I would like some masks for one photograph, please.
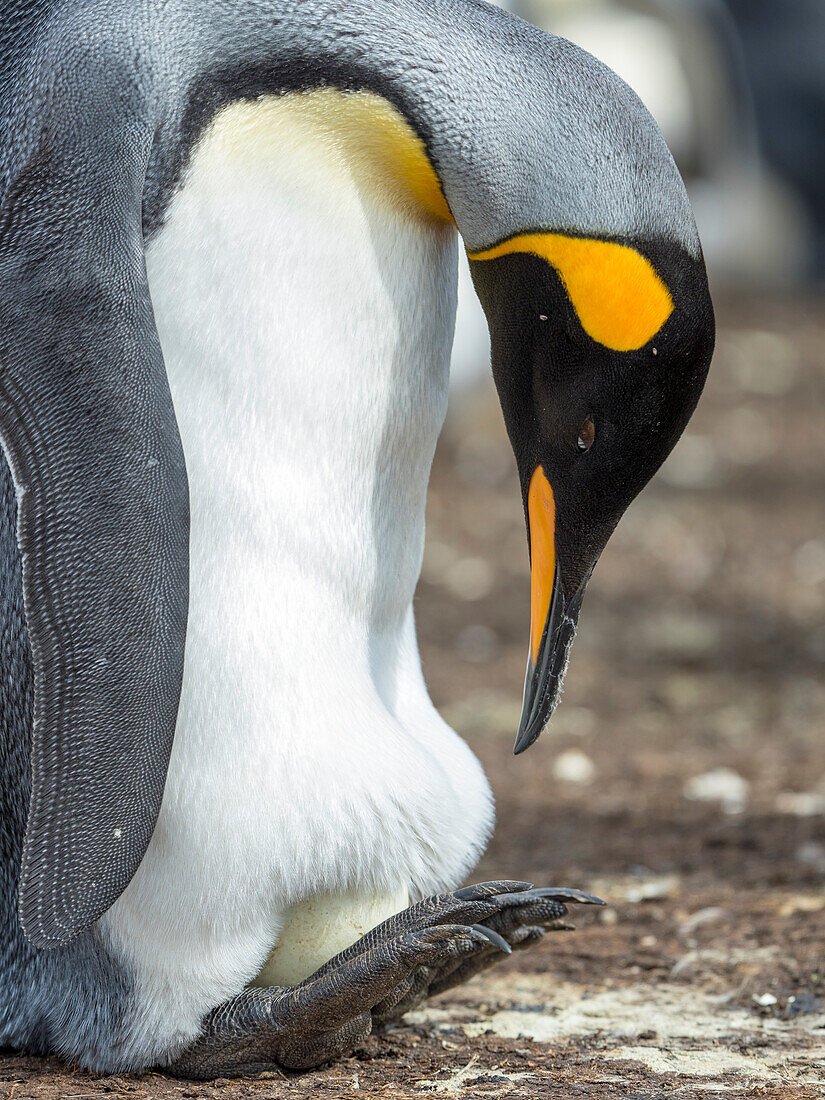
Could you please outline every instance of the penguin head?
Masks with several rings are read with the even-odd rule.
[[[602,239],[555,232],[534,231],[516,234],[489,249],[470,254],[472,276],[489,323],[494,377],[518,467],[526,517],[531,565],[531,632],[522,714],[514,751],[519,754],[537,739],[556,706],[587,582],[610,535],[626,508],[663,462],[681,434],[700,396],[713,350],[714,322],[703,261],[680,244],[658,240]]]

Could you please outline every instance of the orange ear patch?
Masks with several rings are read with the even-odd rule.
[[[487,250],[469,254],[470,260],[488,260],[512,253],[528,253],[540,257],[556,269],[583,328],[593,340],[613,350],[628,351],[642,347],[661,329],[674,308],[670,292],[649,261],[633,248],[620,244],[553,233],[530,233],[518,235]]]

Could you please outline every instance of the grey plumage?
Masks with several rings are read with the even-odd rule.
[[[0,681],[0,1045],[44,1054],[57,1051],[72,1059],[107,1066],[100,1053],[108,1051],[108,1065],[117,1066],[122,1037],[133,1012],[134,997],[130,978],[99,939],[95,930],[87,931],[69,945],[50,952],[35,949],[25,938],[16,911],[18,872],[30,792],[28,749],[33,701],[33,681],[30,649],[25,623],[19,553],[16,538],[17,504],[8,464],[0,456],[0,660],[3,666]]]

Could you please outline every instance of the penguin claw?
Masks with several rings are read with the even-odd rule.
[[[211,1012],[204,1022],[203,1034],[167,1070],[174,1075],[201,1079],[234,1076],[271,1067],[303,1071],[355,1050],[374,1027],[393,1022],[428,997],[459,984],[507,955],[540,939],[546,932],[570,927],[562,919],[567,913],[565,902],[603,904],[599,899],[580,891],[561,888],[534,888],[530,883],[496,880],[428,898],[382,923],[295,987],[249,988]]]
[[[499,895],[494,899],[497,909],[513,906],[523,906],[532,902],[543,900],[551,900],[560,903],[572,903],[605,906],[606,902],[594,895],[588,894],[578,890],[566,888],[532,888],[527,890],[506,894]]]
[[[553,898],[562,901],[574,902],[582,904],[604,906],[608,903],[596,896],[579,890],[567,888],[539,888],[529,891],[534,896],[539,896],[543,898]]]
[[[490,943],[506,954],[512,954],[512,948],[508,942],[500,935],[492,929],[488,928],[481,924],[475,924],[470,927],[483,934]]]
[[[463,901],[478,901],[504,894],[512,894],[533,889],[533,883],[519,881],[497,880],[478,883],[452,892],[452,896]]]

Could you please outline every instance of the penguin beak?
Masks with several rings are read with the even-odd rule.
[[[578,619],[586,580],[569,601],[565,596],[555,552],[555,504],[551,487],[540,465],[533,473],[528,493],[528,510],[531,568],[531,639],[525,681],[522,712],[513,752],[519,755],[536,741],[549,720],[556,705]]]

